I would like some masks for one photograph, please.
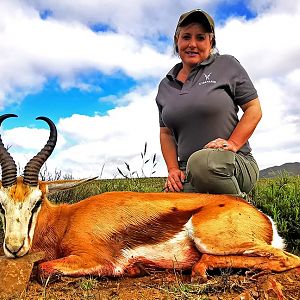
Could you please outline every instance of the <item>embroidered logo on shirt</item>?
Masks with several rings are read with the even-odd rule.
[[[204,72],[205,80],[208,81],[209,79],[211,74],[210,72],[207,76]]]
[[[200,82],[199,81],[199,85],[201,85],[209,83],[216,83],[216,81],[214,80],[210,80],[211,73],[207,74],[204,73],[204,76],[205,80]]]

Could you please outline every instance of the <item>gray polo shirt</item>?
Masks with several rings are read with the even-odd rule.
[[[189,75],[184,84],[175,78],[182,67],[182,63],[175,65],[161,82],[159,85],[158,92],[156,99],[159,111],[159,121],[161,127],[168,127],[172,132],[177,145],[178,156],[180,161],[186,161],[192,153],[203,148],[205,144],[219,137],[221,138],[228,139],[239,121],[237,114],[239,106],[257,98],[257,92],[247,73],[238,61],[233,56],[214,54],[194,68]],[[249,155],[251,149],[248,141],[238,152]]]

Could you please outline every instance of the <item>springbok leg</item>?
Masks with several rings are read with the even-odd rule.
[[[114,266],[104,261],[103,262],[92,260],[90,256],[86,256],[72,255],[58,259],[41,263],[38,267],[38,274],[40,281],[44,282],[49,279],[53,281],[58,278],[62,275],[69,276],[83,276],[87,275],[106,276],[113,276],[120,275],[116,273],[124,270],[115,270]]]
[[[207,281],[207,276],[206,271],[210,269],[221,268],[246,268],[260,270],[268,270],[276,272],[279,272],[291,269],[300,266],[300,258],[296,256],[281,250],[275,249],[270,246],[271,249],[264,249],[264,252],[261,252],[257,249],[243,255],[219,255],[203,254],[200,260],[193,266],[192,273],[192,281],[199,281],[203,282]]]

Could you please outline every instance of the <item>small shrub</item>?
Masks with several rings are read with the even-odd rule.
[[[156,172],[155,168],[157,164],[156,158],[157,160],[157,157],[155,153],[152,157],[147,155],[147,142],[145,142],[144,147],[144,151],[140,153],[142,161],[141,166],[139,170],[132,170],[132,167],[126,162],[124,162],[126,169],[125,171],[120,169],[121,168],[117,167],[118,173],[124,178],[139,178],[152,177]],[[147,173],[145,169],[147,165],[148,167],[148,171]]]

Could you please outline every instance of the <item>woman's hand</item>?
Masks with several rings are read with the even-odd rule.
[[[164,188],[166,192],[179,192],[183,189],[183,185],[182,184],[185,179],[185,175],[184,172],[177,168],[171,168],[173,169],[169,169],[169,173]]]
[[[230,150],[228,151],[237,152],[238,150],[238,149],[234,142],[230,140],[226,140],[221,138],[218,138],[208,143],[204,146],[204,149],[208,148],[219,149]]]

